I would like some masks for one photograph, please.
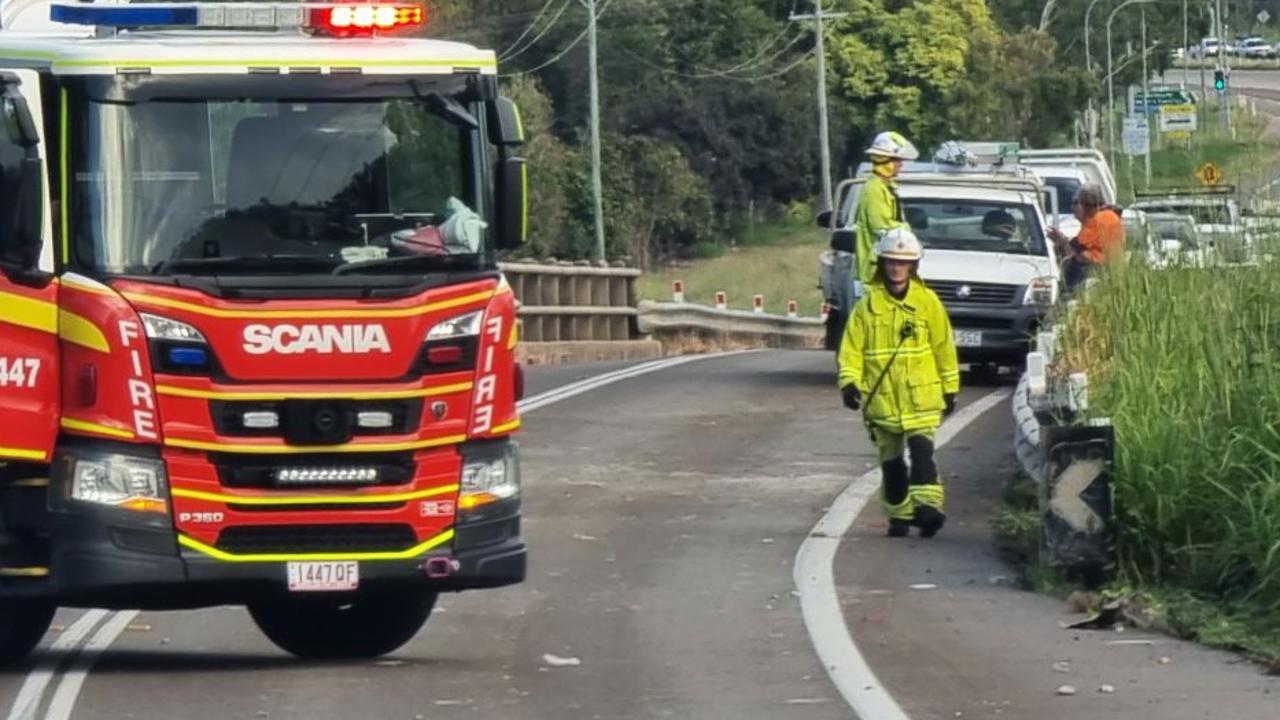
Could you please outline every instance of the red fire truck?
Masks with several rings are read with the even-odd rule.
[[[518,584],[526,574],[515,432],[520,389],[514,297],[497,268],[496,253],[524,241],[526,177],[518,110],[499,93],[493,52],[421,37],[428,9],[418,4],[369,2],[101,4],[6,0],[0,14],[0,517],[0,662],[23,658],[39,643],[57,607],[172,609],[244,604],[264,633],[285,650],[307,657],[368,657],[392,651],[411,639],[426,621],[440,592]]]

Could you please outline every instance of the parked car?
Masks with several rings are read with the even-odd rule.
[[[1197,45],[1193,45],[1191,49],[1191,55],[1195,58],[1202,58],[1218,56],[1222,49],[1220,41],[1215,37],[1204,37]]]
[[[1250,37],[1245,39],[1235,46],[1233,54],[1239,57],[1249,59],[1267,59],[1276,57],[1276,52],[1273,46],[1260,37]]]

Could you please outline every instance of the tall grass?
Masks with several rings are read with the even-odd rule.
[[[1173,585],[1273,608],[1280,608],[1280,265],[1267,264],[1251,267],[1153,269],[1139,264],[1116,268],[1090,291],[1066,320],[1062,372],[1084,369],[1090,373],[1090,397],[1096,413],[1111,417],[1117,437],[1115,492],[1121,570],[1127,580],[1146,585]]]

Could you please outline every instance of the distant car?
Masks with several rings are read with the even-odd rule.
[[[1201,40],[1199,44],[1192,46],[1192,56],[1196,58],[1203,58],[1216,56],[1220,53],[1222,49],[1220,41],[1214,37],[1206,37]]]
[[[1260,37],[1250,37],[1245,39],[1235,46],[1233,54],[1241,58],[1254,59],[1267,59],[1276,57],[1276,52],[1273,46]]]

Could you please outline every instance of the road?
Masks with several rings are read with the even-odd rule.
[[[108,639],[102,624],[65,650],[45,650],[32,665],[0,675],[0,713],[7,713],[25,684],[35,718],[557,718],[848,718],[854,716],[814,649],[793,578],[797,551],[841,491],[873,467],[874,451],[832,389],[832,356],[821,352],[761,352],[692,361],[596,387],[528,413],[522,439],[527,506],[525,530],[532,549],[530,580],[514,588],[444,597],[423,634],[398,653],[377,662],[302,663],[273,648],[239,608],[90,618],[128,625],[99,656],[92,641]],[[995,402],[941,450],[940,463],[951,485],[952,521],[936,541],[888,540],[874,500],[857,517],[836,553],[834,585],[840,613],[877,678],[865,677],[865,687],[884,687],[914,720],[941,718],[1273,718],[1278,684],[1228,656],[1167,639],[1060,630],[1063,604],[991,581],[1010,572],[994,555],[986,519],[1012,466],[1007,387],[967,387],[960,403]],[[531,369],[532,395],[626,366]],[[66,642],[88,625],[80,611],[64,611],[46,642]],[[1077,684],[1077,697],[1055,697],[1055,687]],[[547,661],[547,654],[581,662],[573,667]],[[1074,663],[1071,675],[1051,669],[1060,660]],[[1117,686],[1113,695],[1095,692],[1101,682]],[[1147,644],[1108,645],[1116,639],[1151,641]]]

